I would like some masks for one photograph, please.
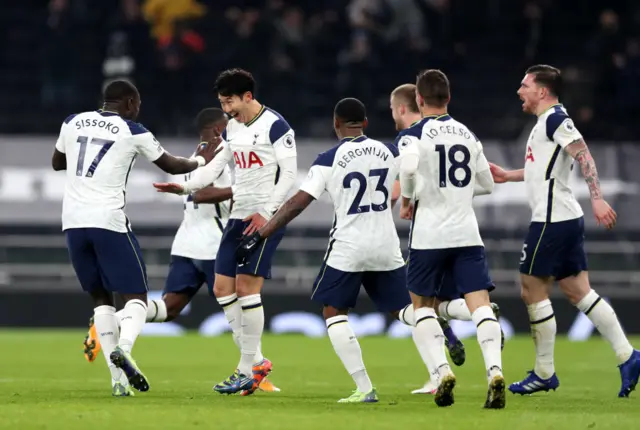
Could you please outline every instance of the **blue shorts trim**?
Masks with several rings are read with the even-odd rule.
[[[122,233],[99,228],[79,228],[64,230],[70,259],[83,290],[90,292],[101,289],[122,294],[145,294],[148,290],[146,267],[138,241],[132,231]]]
[[[520,273],[540,277],[548,277],[552,276],[557,280],[576,275],[588,269],[587,258],[584,248],[584,219],[581,217],[576,219],[552,223],[532,222],[524,242],[520,262]]]
[[[180,256],[172,255],[169,271],[165,284],[164,294],[168,293],[185,294],[192,298],[197,293],[203,284],[207,284],[209,294],[213,295],[215,260],[198,260]]]
[[[388,271],[346,272],[330,267],[324,262],[314,284],[311,299],[326,306],[331,306],[337,309],[355,308],[361,285],[366,292],[380,312],[392,312],[400,310],[412,302],[406,287],[406,271],[404,266],[394,270]]]
[[[286,231],[285,227],[278,230],[262,242],[256,251],[251,256],[247,264],[243,266],[238,266],[236,260],[236,249],[242,240],[243,232],[250,223],[237,219],[230,219],[225,228],[216,260],[215,273],[230,277],[235,277],[239,274],[245,274],[270,279],[272,262],[276,250]]]
[[[407,283],[409,291],[423,297],[436,297],[440,299],[454,299],[476,291],[486,290],[491,291],[495,288],[489,274],[484,247],[480,246],[454,248],[418,250],[414,249],[409,249],[409,259],[407,271]]]

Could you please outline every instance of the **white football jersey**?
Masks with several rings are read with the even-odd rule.
[[[155,161],[165,152],[154,136],[140,124],[121,118],[118,114],[104,111],[91,111],[69,116],[64,122],[55,146],[58,151],[66,154],[67,169],[62,214],[62,230],[74,228],[100,228],[125,233],[129,225],[125,212],[127,179],[137,155],[141,154],[151,162]]]
[[[347,272],[378,271],[387,271],[396,269],[404,265],[400,244],[391,209],[391,191],[398,172],[398,152],[395,146],[361,136],[343,139],[340,144],[317,157],[300,189],[317,199],[326,191],[333,202],[335,215],[325,262],[330,267]]]
[[[475,135],[463,124],[446,115],[424,118],[407,129],[400,132],[396,140],[401,156],[411,153],[417,155],[419,159],[416,177],[414,216],[411,226],[409,247],[415,249],[441,249],[471,246],[483,246],[475,213],[472,204],[477,173],[490,170],[484,154],[482,145]]]
[[[278,160],[296,157],[295,134],[287,122],[276,112],[263,106],[259,114],[251,121],[245,124],[231,119],[222,135],[223,141],[223,150],[215,158],[225,160],[233,166],[234,181],[233,186],[233,206],[230,218],[241,219],[261,211],[271,199],[278,176]],[[279,207],[274,207],[269,210],[275,212]]]
[[[582,208],[574,196],[569,184],[573,160],[570,154],[563,150],[567,145],[582,138],[563,106],[559,104],[551,107],[539,116],[536,124],[531,132],[527,143],[525,159],[524,177],[530,206],[532,211],[532,222],[558,222],[578,218],[583,216]]]
[[[213,204],[195,204],[191,195],[184,195],[184,217],[174,239],[170,254],[198,260],[214,260],[217,254],[223,231],[229,216],[230,201]],[[224,188],[232,186],[228,167],[213,184],[216,188]],[[185,176],[185,181],[201,172],[203,168],[199,168]]]

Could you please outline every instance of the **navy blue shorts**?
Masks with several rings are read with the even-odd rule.
[[[557,280],[576,275],[583,271],[587,270],[587,258],[584,249],[584,219],[581,217],[576,219],[553,223],[531,222],[523,247],[520,262],[520,273],[540,277],[554,276]]]
[[[138,242],[133,232],[121,233],[99,228],[74,228],[65,231],[67,245],[71,261],[83,290],[90,292],[98,289],[125,294],[145,294],[148,290],[146,268]]]
[[[198,260],[180,256],[172,255],[168,275],[163,293],[170,293],[185,294],[192,298],[195,295],[203,284],[207,283],[209,295],[213,295],[215,260]]]
[[[247,264],[241,267],[236,264],[236,250],[242,239],[244,230],[249,224],[249,222],[245,222],[240,219],[230,219],[227,224],[224,230],[216,260],[215,273],[230,277],[235,277],[239,274],[246,274],[260,277],[267,279],[271,279],[271,268],[272,260],[277,248],[285,233],[286,229],[285,226],[275,232],[260,244],[256,251],[252,254]]]
[[[404,266],[394,270],[389,271],[345,272],[331,267],[324,263],[314,283],[311,299],[326,306],[331,306],[337,309],[347,309],[355,307],[361,285],[380,312],[392,312],[400,310],[412,302],[406,287],[406,271]]]
[[[454,299],[476,291],[486,290],[491,291],[495,288],[489,274],[484,247],[480,246],[422,250],[410,249],[407,272],[408,290],[422,297],[436,297],[440,299]]]

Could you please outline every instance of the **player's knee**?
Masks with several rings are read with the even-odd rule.
[[[573,305],[577,305],[591,290],[589,282],[585,272],[582,272],[576,276],[567,277],[559,281],[559,285],[564,294]]]
[[[236,279],[236,292],[238,297],[242,297],[256,294],[260,294],[264,279],[261,277],[246,275],[238,275]]]
[[[233,278],[221,275],[216,275],[215,278],[213,290],[215,297],[225,297],[230,295],[236,292],[235,278]]]
[[[325,320],[341,315],[347,315],[348,313],[348,309],[338,309],[334,307],[326,305],[323,308],[323,316]]]

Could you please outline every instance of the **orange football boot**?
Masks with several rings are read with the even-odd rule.
[[[272,370],[272,365],[271,361],[265,358],[260,362],[253,365],[252,372],[253,379],[254,383],[251,389],[242,391],[241,396],[247,396],[253,394],[256,390],[260,388],[264,382],[267,376]],[[270,386],[274,388],[273,384],[269,381]]]
[[[87,361],[93,362],[101,351],[101,347],[95,326],[93,317],[91,317],[89,323],[89,329],[88,333],[83,342],[84,355]]]

